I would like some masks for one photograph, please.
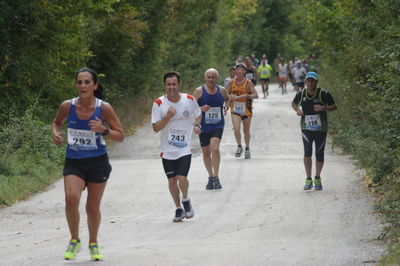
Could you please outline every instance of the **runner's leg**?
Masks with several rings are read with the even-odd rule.
[[[88,227],[89,231],[89,243],[93,242],[97,243],[97,237],[100,224],[101,220],[101,216],[100,207],[102,198],[107,182],[98,183],[88,182],[87,185],[87,189],[88,191],[86,207]]]
[[[251,117],[249,117],[244,120],[243,121],[243,130],[245,143],[246,147],[249,147],[250,141],[250,129],[251,121]]]
[[[177,180],[178,182],[177,176],[169,178],[168,177],[169,189],[170,193],[177,208],[180,207],[180,193]]]
[[[206,146],[203,146],[201,147],[203,156],[203,161],[207,170],[209,177],[210,177],[214,176],[213,172],[212,155],[210,145]]]
[[[79,239],[79,221],[80,223],[79,205],[82,191],[85,187],[85,181],[79,177],[75,175],[68,175],[64,177],[65,202],[66,203],[65,207],[65,211],[68,224],[71,236],[71,239]]]
[[[182,198],[184,199],[188,199],[188,194],[189,182],[186,176],[177,175],[176,178],[178,179],[179,183],[179,187],[182,193]],[[179,193],[178,195],[178,201],[179,199]]]
[[[312,144],[314,140],[314,133],[313,135],[311,131],[306,130],[302,131],[302,138],[304,150],[304,160],[303,158],[306,173],[307,177],[310,177],[311,179],[312,163]]]
[[[312,158],[310,157],[304,157],[304,164],[307,177],[311,177],[312,165]]]
[[[317,136],[315,140],[316,156],[316,176],[320,176],[324,163],[324,152],[326,140],[327,133],[325,132],[317,132]]]
[[[237,144],[240,145],[241,143],[241,135],[240,131],[241,123],[241,117],[239,115],[231,114],[232,124],[234,128],[234,133]]]
[[[265,85],[267,83],[263,80],[261,80],[260,84],[261,82],[262,91],[265,99],[266,93]]]
[[[209,176],[218,176],[219,174],[220,156],[219,146],[220,146],[221,139],[216,137],[212,137],[210,141],[211,158],[213,174]]]

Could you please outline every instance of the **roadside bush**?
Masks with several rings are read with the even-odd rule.
[[[35,192],[39,191],[60,176],[61,165],[65,151],[61,148],[56,148],[53,144],[51,134],[50,125],[38,120],[33,117],[32,113],[28,110],[23,117],[12,117],[7,124],[0,128],[0,206],[12,204],[17,200],[21,198],[26,198]]]

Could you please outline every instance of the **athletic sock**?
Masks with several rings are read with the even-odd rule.
[[[315,176],[315,179],[321,179],[321,177],[319,176]]]
[[[307,177],[306,179],[311,179],[309,180],[313,179],[311,177]]]
[[[249,150],[249,147],[244,148],[247,150]]]

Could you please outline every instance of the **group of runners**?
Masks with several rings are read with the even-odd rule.
[[[165,94],[154,101],[152,109],[152,117],[151,122],[155,132],[161,132],[161,154],[162,162],[169,184],[169,190],[176,207],[173,222],[180,222],[184,219],[191,219],[194,215],[194,211],[188,195],[188,189],[189,183],[187,178],[191,162],[191,149],[192,133],[198,134],[202,151],[203,161],[208,173],[208,178],[205,190],[222,189],[222,185],[219,178],[220,154],[219,148],[224,129],[226,112],[230,109],[235,138],[237,143],[236,157],[241,157],[244,151],[244,159],[250,159],[250,126],[252,114],[252,100],[259,97],[251,80],[246,78],[246,66],[240,63],[235,65],[233,78],[227,81],[227,88],[218,85],[219,72],[213,68],[206,70],[204,75],[205,83],[194,90],[193,96],[180,92],[181,78],[178,72],[169,72],[164,75],[164,82]],[[241,128],[242,124],[245,146],[242,146]]]
[[[268,62],[268,57],[264,54],[262,55],[261,60],[257,59],[253,53],[252,55],[243,59],[240,57],[237,58],[235,64],[243,64],[245,68],[245,77],[250,80],[251,80],[254,86],[257,84],[257,78],[260,82],[263,94],[264,100],[268,95],[269,84],[272,76],[273,70],[272,66]],[[227,87],[227,80],[231,80],[235,76],[234,72],[232,72],[235,68],[231,68],[231,76],[225,80],[225,87]]]
[[[292,84],[293,88],[296,92],[304,88],[304,80],[307,72],[314,72],[318,73],[319,69],[319,64],[317,56],[314,54],[311,55],[308,60],[306,59],[300,59],[296,57],[292,57],[286,64],[285,58],[279,52],[273,62],[274,70],[279,82],[279,86],[282,90],[282,95],[287,93],[287,81],[290,80]]]
[[[154,132],[160,132],[162,166],[168,181],[169,191],[176,207],[173,222],[180,222],[192,218],[195,214],[189,195],[189,184],[188,177],[191,161],[192,139],[193,132],[199,136],[204,164],[208,174],[205,190],[222,189],[219,171],[221,158],[219,149],[224,129],[226,112],[230,112],[237,148],[233,156],[240,157],[244,154],[244,159],[251,159],[250,146],[250,128],[252,116],[252,100],[259,98],[255,88],[256,74],[265,86],[264,95],[268,95],[268,86],[272,69],[268,64],[266,56],[263,56],[257,68],[253,67],[253,75],[249,75],[249,66],[254,65],[252,58],[246,64],[239,61],[230,70],[231,76],[225,80],[224,87],[217,84],[219,73],[215,68],[206,69],[204,76],[205,83],[194,90],[193,95],[181,92],[181,75],[174,71],[165,73],[163,77],[164,94],[153,102],[151,122]],[[100,205],[104,190],[111,171],[104,139],[106,137],[114,141],[123,141],[125,135],[118,117],[110,104],[102,100],[102,90],[96,71],[85,67],[75,74],[78,97],[62,102],[52,125],[53,142],[59,146],[65,141],[61,129],[67,119],[67,148],[64,168],[65,212],[71,236],[64,258],[69,260],[75,257],[81,246],[79,234],[79,205],[82,191],[87,189],[86,213],[89,232],[89,249],[92,260],[102,260],[103,256],[100,251],[97,238],[101,218]],[[304,149],[304,164],[306,172],[305,190],[322,190],[320,174],[324,163],[324,149],[328,125],[326,112],[336,110],[335,102],[329,92],[318,87],[318,73],[311,71],[306,74],[305,79],[306,89],[298,91],[292,102],[292,107],[301,119],[301,126]],[[311,174],[312,164],[312,142],[316,142],[316,173],[313,181]],[[245,145],[243,150],[241,131],[242,125]]]

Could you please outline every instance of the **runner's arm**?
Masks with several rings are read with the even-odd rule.
[[[197,102],[198,101],[193,101],[192,104],[192,112],[194,119],[194,127],[193,129],[194,133],[199,134],[201,133],[201,127],[202,115],[201,110]]]
[[[303,116],[304,114],[303,110],[294,102],[296,101],[292,101],[291,105],[293,109],[294,109],[298,116]]]
[[[231,98],[227,91],[224,87],[221,87],[221,92],[224,98],[225,102],[225,108],[229,108],[229,103],[230,105]]]
[[[221,92],[224,98],[225,103],[223,107],[224,115],[226,115],[226,113],[229,109],[230,104],[231,100],[231,98],[229,94],[228,94],[226,89],[223,87],[221,87]]]
[[[248,85],[248,90],[250,93],[251,94],[247,94],[247,98],[250,99],[256,99],[258,98],[258,94],[256,90],[255,89],[254,84],[251,82],[246,83],[248,84],[247,87]]]
[[[201,98],[202,94],[202,89],[203,88],[199,87],[197,88],[196,88],[193,94],[193,96],[197,102]],[[203,112],[207,111],[210,107],[209,105],[202,105],[204,106],[200,106],[200,110]]]
[[[237,95],[232,94],[231,91],[231,90],[233,79],[231,80],[230,81],[227,88],[226,89],[227,93],[229,97],[229,103],[227,111],[228,110],[229,110],[231,102],[233,102],[236,96]]]
[[[63,142],[64,140],[62,136],[63,134],[60,132],[65,120],[69,114],[70,104],[71,104],[69,100],[63,102],[60,106],[58,111],[52,123],[52,131],[53,141],[55,145],[60,146]]]
[[[325,105],[316,105],[314,106],[314,110],[318,112],[323,111],[333,111],[337,109],[337,107],[333,98],[329,92],[325,90],[322,96],[324,100],[322,101],[327,104]]]
[[[99,130],[101,131],[97,131],[95,132],[104,133],[108,131],[106,137],[114,141],[123,141],[124,139],[125,134],[120,121],[113,108],[109,103],[105,102],[103,102],[102,107],[102,112],[103,120],[107,123],[108,127],[102,124],[103,123],[100,124],[101,128]]]
[[[336,104],[332,104],[332,105],[325,106],[319,105],[314,105],[314,109],[316,112],[325,111],[332,111],[337,110],[337,108]]]
[[[152,123],[153,129],[156,132],[158,132],[164,129],[169,122],[172,117],[176,114],[176,110],[172,106],[170,107],[169,108],[166,115],[160,119],[159,120],[155,120],[155,117],[158,117],[160,114],[159,107],[155,104],[153,104],[152,119],[153,122],[154,120],[156,121]]]

